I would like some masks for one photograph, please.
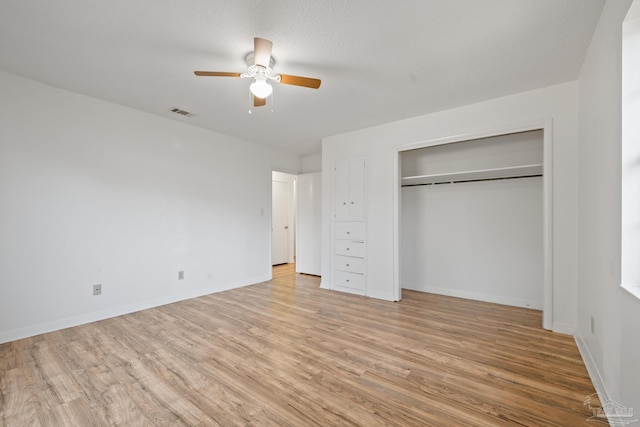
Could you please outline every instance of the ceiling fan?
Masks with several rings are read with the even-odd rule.
[[[266,98],[272,93],[273,88],[269,83],[270,80],[279,83],[311,88],[318,89],[321,83],[319,79],[282,74],[274,74],[273,69],[274,61],[271,55],[273,43],[268,40],[256,37],[254,40],[254,52],[249,53],[246,58],[248,69],[246,73],[203,71],[194,71],[195,76],[215,76],[230,77],[251,78],[255,79],[250,86],[250,90],[254,97],[254,106],[257,107],[266,105]]]

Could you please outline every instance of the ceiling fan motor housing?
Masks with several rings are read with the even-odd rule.
[[[241,74],[241,77],[246,78],[254,78],[257,80],[273,80],[280,83],[280,76],[273,73],[273,67],[275,62],[272,56],[270,59],[268,68],[254,63],[255,55],[253,51],[247,55],[246,60],[247,65],[248,69],[246,73]]]

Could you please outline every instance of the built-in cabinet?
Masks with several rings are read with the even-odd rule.
[[[365,294],[366,285],[366,158],[356,158],[337,163],[334,168],[334,217],[332,230],[333,234],[333,281],[334,289],[352,293]]]
[[[335,177],[335,221],[365,221],[365,159],[354,159],[337,163],[334,169]]]

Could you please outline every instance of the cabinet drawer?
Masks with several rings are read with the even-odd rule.
[[[335,240],[335,254],[340,255],[351,256],[363,258],[365,250],[363,242],[356,242],[348,240]]]
[[[361,241],[365,240],[365,222],[347,222],[345,223],[336,223],[335,228],[335,239],[348,239]]]
[[[364,290],[365,286],[365,276],[361,274],[339,271],[334,271],[334,277],[335,285],[337,286],[360,290]]]
[[[334,255],[334,269],[342,271],[364,274],[365,266],[363,258],[358,258],[338,255]]]

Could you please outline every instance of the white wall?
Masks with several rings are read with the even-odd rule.
[[[401,177],[447,173],[528,165],[543,163],[543,130],[535,130],[453,143],[449,143],[404,151],[400,153],[401,161]]]
[[[620,238],[621,230],[621,63],[622,21],[630,3],[628,0],[606,2],[580,73],[579,82],[580,99],[579,104],[579,200],[578,219],[579,241],[578,263],[579,269],[577,297],[578,303],[576,338],[595,384],[601,392],[608,392],[609,397],[627,407],[635,407],[636,415],[640,407],[640,309],[640,301],[620,288],[621,276]],[[593,315],[595,330],[591,334],[591,319]]]
[[[396,165],[394,154],[399,147],[416,142],[516,127],[520,124],[552,118],[553,122],[553,209],[552,213],[553,241],[553,301],[552,326],[554,330],[571,333],[574,329],[576,316],[577,240],[577,110],[577,81],[554,86],[374,127],[323,139],[323,171],[331,171],[336,160],[365,155],[369,160],[367,206],[368,259],[367,264],[367,295],[390,300],[394,298],[394,253],[394,194]],[[332,173],[323,173],[323,228],[330,229],[332,211]],[[323,233],[323,282],[331,279],[331,233]],[[326,287],[331,287],[331,283],[322,283]]]
[[[315,154],[302,157],[302,173],[313,173],[322,171],[322,153],[317,153],[319,154]]]
[[[271,169],[299,170],[299,157],[281,155],[238,139],[66,91],[0,72],[0,277],[0,343],[11,340],[140,309],[269,279],[271,273],[269,256]],[[102,296],[92,296],[92,284],[102,283]],[[184,270],[185,280],[177,281],[177,271]]]

